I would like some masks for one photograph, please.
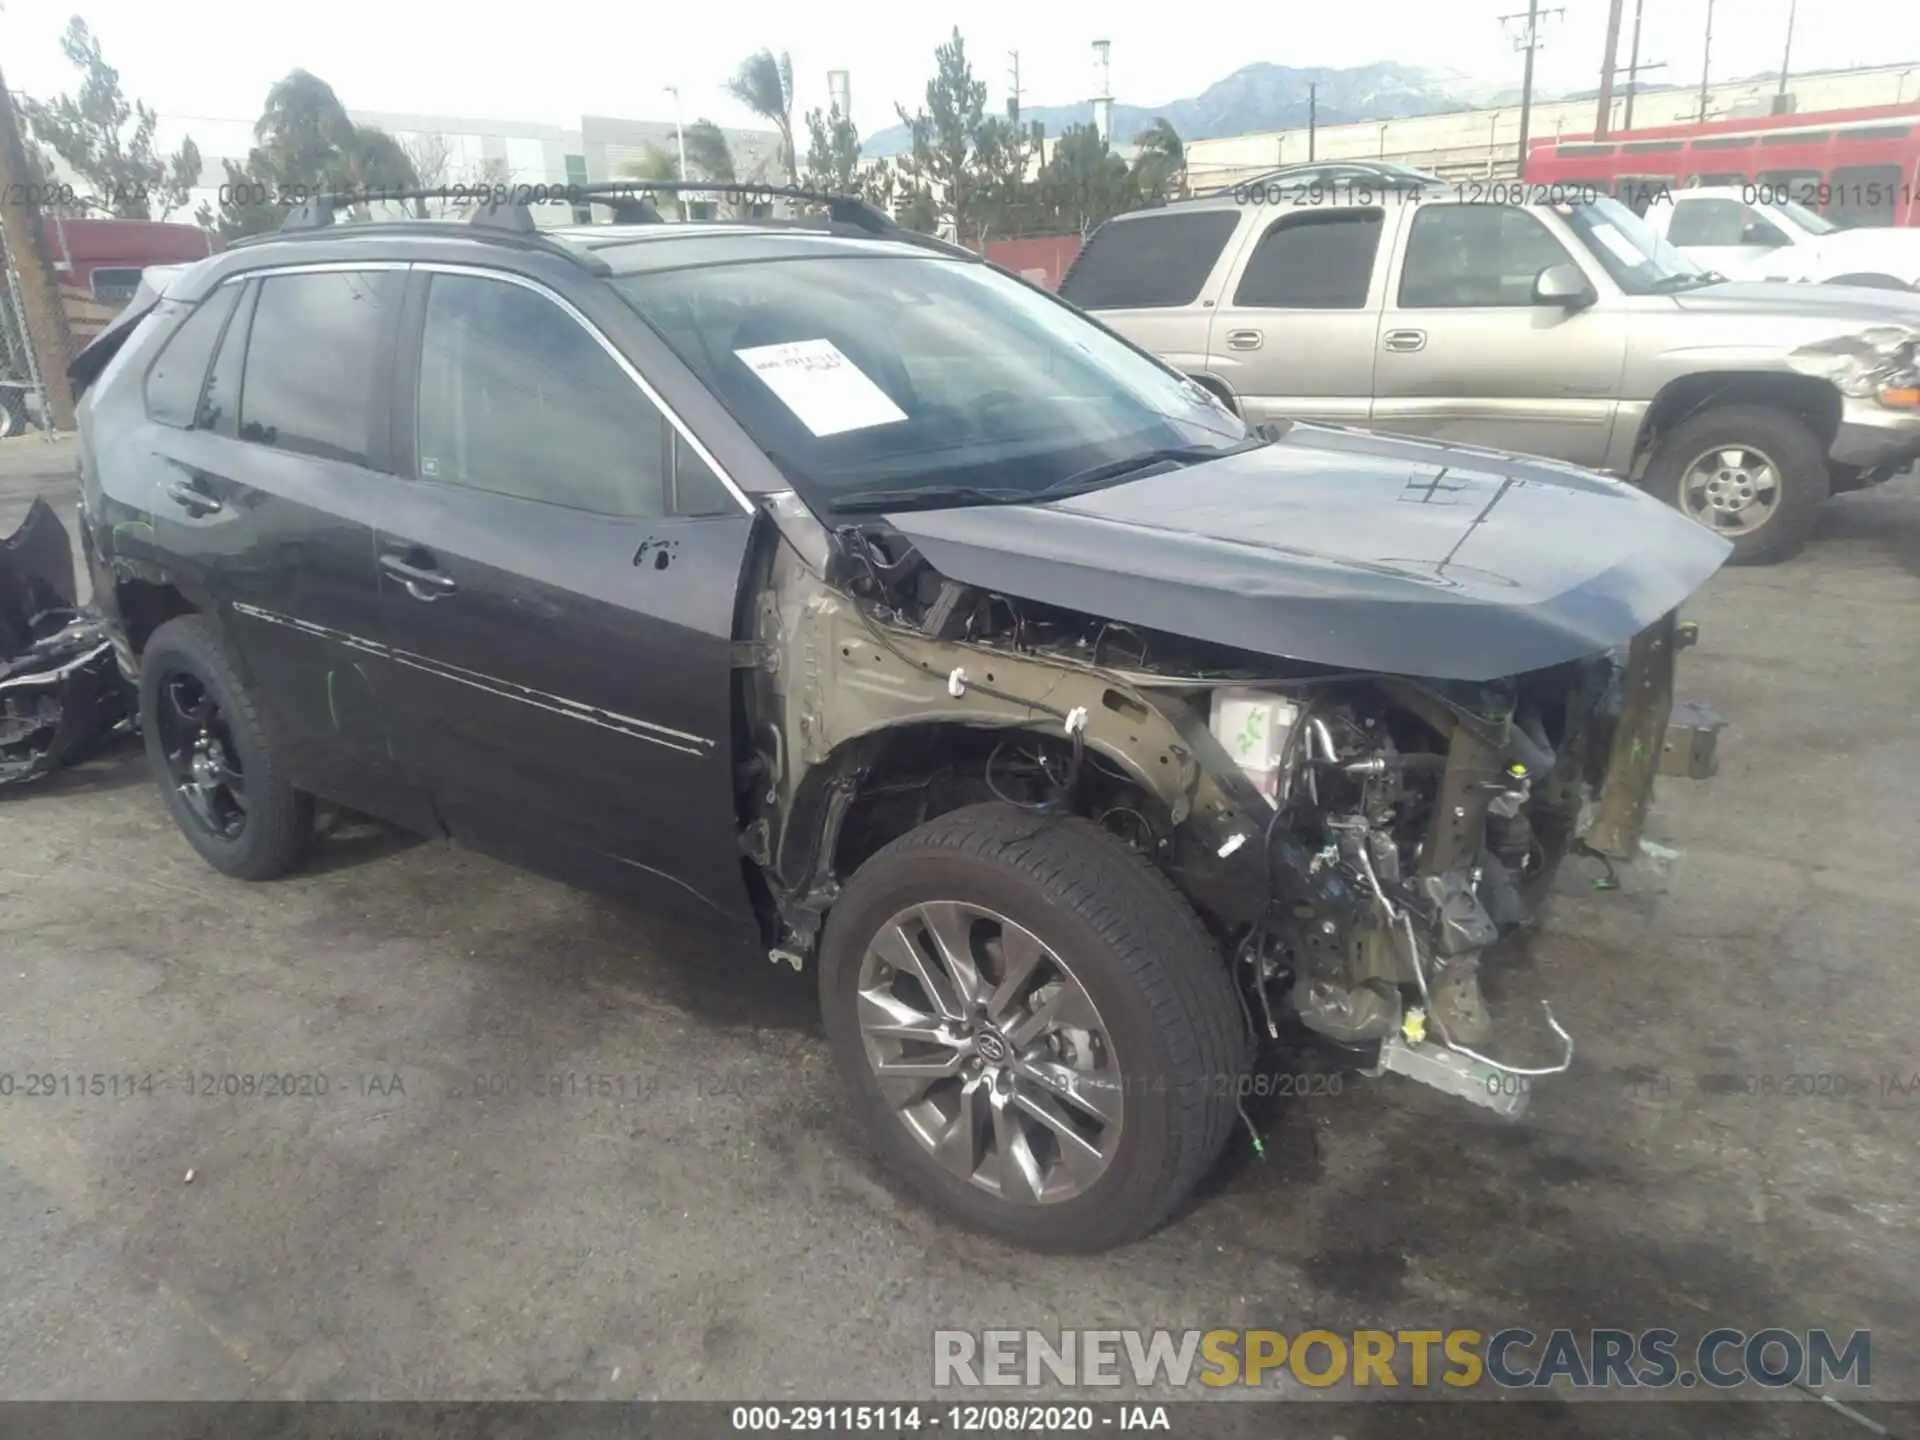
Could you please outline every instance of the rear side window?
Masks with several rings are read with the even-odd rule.
[[[418,474],[428,480],[624,518],[656,518],[668,514],[666,419],[591,333],[545,296],[507,281],[443,274],[431,278],[418,376]],[[675,480],[685,482],[689,496],[700,491],[702,465],[689,451]]]
[[[1236,306],[1300,309],[1359,309],[1365,306],[1384,221],[1383,210],[1312,211],[1283,217],[1270,225],[1255,246],[1232,299]]]
[[[1083,309],[1166,308],[1193,303],[1241,219],[1237,209],[1145,214],[1108,222],[1092,235],[1062,282],[1060,294]]]
[[[1844,226],[1888,226],[1895,223],[1899,205],[1906,191],[1899,166],[1844,166],[1834,170],[1825,215]]]
[[[262,282],[248,342],[240,414],[240,439],[292,452],[364,466],[369,464],[378,370],[386,324],[401,300],[403,276],[397,271],[307,273],[269,277]]]
[[[146,411],[152,420],[183,429],[192,427],[211,359],[242,288],[238,284],[220,287],[181,323],[148,372],[145,389]]]

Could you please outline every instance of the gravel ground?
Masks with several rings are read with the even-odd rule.
[[[364,827],[335,834],[308,873],[270,886],[230,883],[200,863],[163,814],[137,750],[126,747],[0,802],[0,1073],[153,1074],[154,1094],[0,1099],[0,1390],[7,1398],[910,1397],[929,1394],[934,1327],[1580,1327],[1872,1329],[1875,1402],[1920,1399],[1920,1198],[1913,1155],[1920,1132],[1912,858],[1920,847],[1920,485],[1911,478],[1830,504],[1818,540],[1789,565],[1721,574],[1691,608],[1704,636],[1682,659],[1682,689],[1729,719],[1717,780],[1664,782],[1650,836],[1681,853],[1604,894],[1571,865],[1547,924],[1489,983],[1493,1000],[1521,1027],[1542,995],[1580,1044],[1577,1065],[1510,1126],[1393,1077],[1265,1109],[1267,1161],[1236,1147],[1189,1213],[1143,1244],[1095,1259],[1040,1259],[949,1228],[877,1173],[838,1095],[806,977],[722,954],[700,933],[448,847]],[[1832,1411],[1761,1404],[1716,1411],[1568,1403],[1556,1434],[1849,1434]],[[0,530],[10,530],[34,492],[70,505],[67,453],[32,438],[0,445]],[[1417,1434],[1434,1407],[1371,1406],[1327,1416],[1295,1406],[1287,1434]],[[324,1098],[192,1097],[188,1075],[324,1075]],[[625,1077],[626,1095],[533,1096],[525,1082],[551,1072]]]

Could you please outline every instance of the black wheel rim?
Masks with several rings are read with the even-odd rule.
[[[171,784],[194,822],[210,834],[225,841],[237,838],[245,828],[249,808],[246,781],[227,721],[213,695],[200,678],[185,672],[171,672],[161,679],[155,728]]]

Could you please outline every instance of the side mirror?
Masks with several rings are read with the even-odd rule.
[[[1598,294],[1582,272],[1572,263],[1561,263],[1546,268],[1536,276],[1532,296],[1534,305],[1554,306],[1570,312],[1585,308],[1597,302]]]

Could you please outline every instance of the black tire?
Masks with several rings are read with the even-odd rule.
[[[1770,460],[1780,480],[1780,497],[1773,514],[1756,529],[1729,538],[1733,543],[1733,564],[1766,564],[1786,559],[1799,549],[1814,527],[1820,506],[1829,497],[1831,484],[1825,447],[1807,422],[1790,413],[1758,406],[1737,404],[1712,408],[1683,422],[1662,440],[1646,472],[1648,491],[1686,513],[1679,494],[1684,474],[1697,459],[1718,448],[1745,447],[1759,452]]]
[[[268,880],[288,873],[303,861],[313,834],[312,798],[288,785],[268,748],[258,711],[216,626],[204,616],[189,614],[166,622],[152,634],[141,657],[139,702],[142,732],[149,762],[167,808],[184,835],[208,863],[226,875],[245,880]],[[217,835],[194,811],[172,780],[159,716],[169,682],[179,676],[198,683],[217,706],[224,733],[245,778],[247,806],[236,835]]]
[[[1252,1057],[1243,1012],[1221,954],[1189,905],[1157,869],[1081,818],[1044,819],[1003,804],[986,804],[948,813],[893,841],[859,868],[829,915],[822,942],[819,980],[825,1027],[840,1071],[855,1096],[881,1157],[951,1216],[1033,1250],[1096,1252],[1132,1241],[1166,1220],[1218,1158],[1235,1124],[1240,1081]],[[988,907],[1029,930],[1066,962],[1105,1022],[1124,1089],[1123,1119],[1108,1167],[1082,1192],[1053,1203],[1018,1205],[966,1181],[937,1162],[887,1102],[865,1052],[856,1011],[860,965],[879,928],[905,907],[944,899]]]
[[[25,433],[30,423],[25,404],[24,392],[8,387],[0,387],[0,439],[11,438]]]

